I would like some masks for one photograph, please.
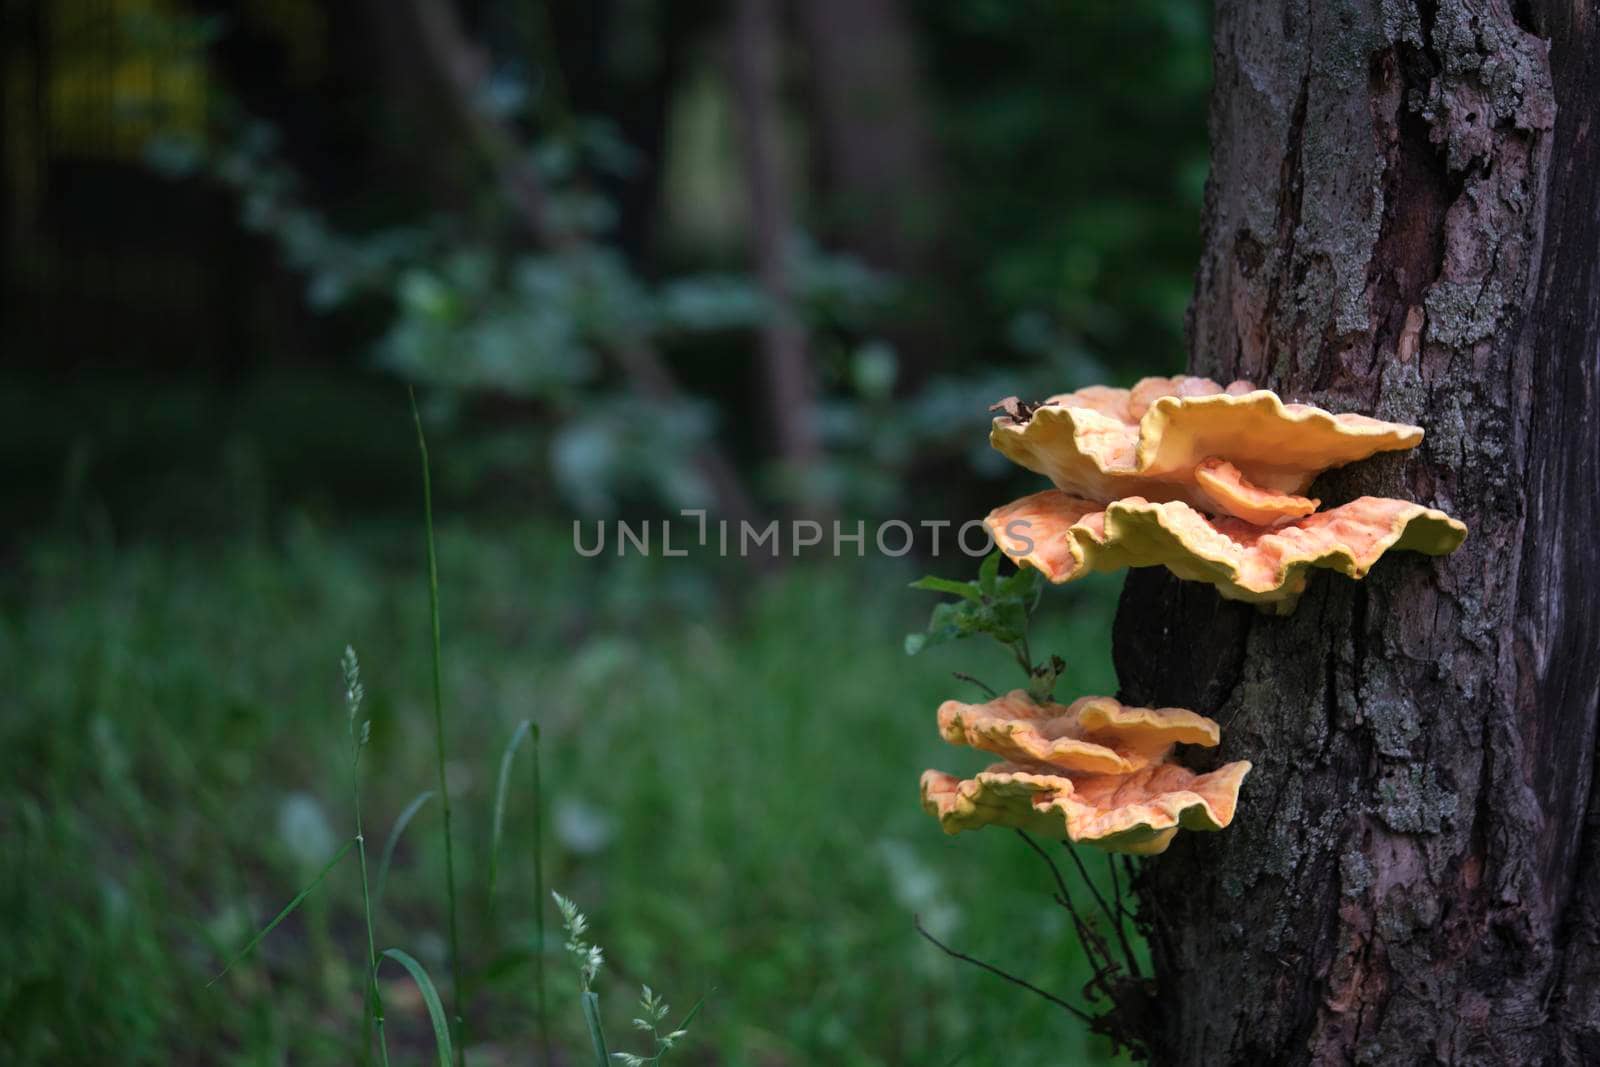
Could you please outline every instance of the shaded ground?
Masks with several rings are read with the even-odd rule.
[[[533,910],[527,764],[515,777],[495,919],[487,895],[488,839],[499,754],[519,719],[543,726],[549,881],[585,908],[609,960],[599,984],[614,1035],[626,1035],[638,981],[647,981],[681,1009],[707,996],[682,1063],[1081,1063],[1106,1051],[1054,1008],[939,956],[913,933],[912,913],[961,946],[1074,998],[1087,975],[1038,861],[1008,834],[944,838],[916,806],[916,777],[926,765],[964,771],[984,761],[939,742],[932,717],[939,699],[964,693],[947,671],[967,668],[997,686],[1012,683],[1000,651],[959,647],[943,659],[903,657],[899,638],[924,620],[932,598],[903,589],[909,573],[848,561],[848,569],[806,569],[734,594],[730,578],[672,561],[576,560],[565,530],[522,525],[483,529],[445,522],[440,531],[451,777],[468,970],[477,976],[469,1020],[476,1063],[524,1062],[535,1047],[528,954]],[[361,653],[374,734],[363,773],[368,833],[375,849],[406,802],[435,783],[419,531],[407,526],[343,528],[299,518],[272,545],[114,551],[46,540],[21,549],[0,601],[0,704],[0,1052],[8,1062],[352,1062],[359,1028],[360,883],[349,862],[244,965],[211,990],[204,981],[350,834],[346,737],[337,662],[346,641]],[[437,805],[429,806],[404,837],[379,917],[378,943],[411,950],[445,986],[442,868]],[[1075,667],[1061,691],[1113,691],[1108,649],[1115,582],[1050,593],[1035,648],[1062,652]],[[549,969],[558,1045],[570,1056],[583,1052],[574,973],[552,939]],[[422,1061],[426,1026],[413,994],[391,987],[396,1061]]]

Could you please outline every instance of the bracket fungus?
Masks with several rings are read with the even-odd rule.
[[[1212,505],[1207,512],[1236,517],[1260,526],[1273,526],[1312,514],[1320,505],[1320,500],[1283,492],[1277,492],[1254,485],[1232,464],[1216,457],[1209,457],[1195,466],[1194,473],[1197,487]]]
[[[1422,428],[1292,403],[1241,380],[1225,387],[1202,377],[1146,378],[1130,389],[1094,386],[1032,404],[1011,397],[996,405],[990,441],[1006,457],[1050,479],[1056,486],[995,509],[984,521],[998,549],[1022,568],[1034,568],[1054,584],[1094,571],[1161,565],[1182,579],[1211,583],[1222,595],[1286,615],[1293,610],[1315,567],[1360,579],[1390,549],[1445,555],[1463,543],[1467,527],[1440,511],[1404,500],[1364,496],[1325,510],[1305,492],[1322,471],[1421,443]],[[1176,744],[1219,745],[1221,732],[1213,720],[1181,708],[1129,708],[1107,697],[1085,697],[1068,706],[1037,701],[1024,689],[976,705],[947,700],[938,713],[943,739],[991,752],[1002,759],[969,779],[930,769],[921,776],[921,802],[948,834],[989,825],[1016,827],[1114,851],[1151,855],[1165,850],[1179,829],[1218,830],[1230,824],[1250,762],[1235,761],[1201,774],[1172,761]]]
[[[1025,690],[1018,689],[983,704],[968,704],[949,699],[937,711],[941,736],[951,744],[971,746],[1019,763],[1034,762],[1086,773],[1124,774],[1163,759],[1175,742],[1215,747],[1220,737],[1215,721],[1182,708],[1155,709],[1127,707],[1108,697],[1086,696],[1067,706],[1035,702]]]
[[[1201,377],[1146,378],[1130,389],[1094,386],[1031,405],[1008,403],[994,420],[990,443],[1018,464],[1049,477],[1056,487],[994,510],[985,522],[998,547],[1016,563],[1037,568],[1053,583],[1067,582],[1089,571],[1163,565],[1181,578],[1211,583],[1227,598],[1252,602],[1283,615],[1293,611],[1312,568],[1331,569],[1358,580],[1391,547],[1438,555],[1452,552],[1466,536],[1466,526],[1437,510],[1400,500],[1365,496],[1325,511],[1305,493],[1318,473],[1383,452],[1413,448],[1423,439],[1422,428],[1282,401],[1276,394],[1239,380],[1226,387]]]
[[[1170,761],[1175,743],[1217,746],[1221,736],[1215,721],[1182,708],[1129,708],[1108,697],[1085,697],[1068,706],[1034,703],[1025,691],[1017,690],[979,706],[947,701],[939,710],[940,731],[946,740],[993,752],[1007,758],[966,780],[933,769],[921,777],[922,804],[948,834],[993,825],[1019,828],[1112,851],[1151,855],[1164,851],[1179,828],[1216,831],[1231,823],[1241,782],[1252,766],[1242,760],[1201,775]]]
[[[1448,554],[1461,544],[1468,532],[1463,524],[1440,511],[1402,500],[1368,496],[1268,528],[1230,517],[1209,517],[1180,501],[1153,503],[1137,496],[1102,504],[1054,490],[1045,490],[998,508],[984,520],[999,549],[1017,564],[1038,568],[1051,583],[1065,583],[1090,572],[1163,564],[1180,578],[1210,583],[1226,598],[1251,602],[1286,613],[1294,609],[1312,568],[1330,569],[1360,579],[1387,550],[1410,550],[1432,555]]]
[[[1316,507],[1302,495],[1319,473],[1383,452],[1413,448],[1423,439],[1422,429],[1354,414],[1333,414],[1315,406],[1281,401],[1277,394],[1238,380],[1225,388],[1209,379],[1180,376],[1144,379],[1130,390],[1096,386],[1053,397],[1038,405],[1010,409],[994,418],[989,441],[1007,458],[1050,479],[1057,488],[1072,495],[1106,502],[1136,495],[1157,502],[1180,500],[1198,509],[1258,522],[1307,514]]]

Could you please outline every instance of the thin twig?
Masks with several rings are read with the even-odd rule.
[[[1070,902],[1070,895],[1064,879],[1054,861],[1034,839],[1025,830],[1015,829],[1016,833],[1045,863],[1050,870],[1058,888],[1061,897]]]
[[[1120,937],[1124,921],[1134,922],[1134,916],[1125,904],[1121,881],[1117,869],[1117,856],[1108,852],[1105,857],[1112,884],[1114,909],[1117,916],[1116,920]],[[1131,972],[1134,977],[1143,978],[1142,970],[1136,964],[1137,957],[1129,957],[1136,963],[1131,968]]]
[[[1024,831],[1017,828],[1016,832],[1049,868],[1058,888],[1052,898],[1068,912],[1081,945],[1094,973],[1094,979],[1089,985],[1098,987],[1103,995],[1116,1002],[1114,987],[1105,980],[1123,969],[1115,960],[1105,939],[1078,911],[1063,876],[1054,861],[1034,839]]]
[[[1120,857],[1123,874],[1127,884],[1129,896],[1137,896],[1137,887],[1138,873],[1132,857],[1123,853]],[[1129,919],[1137,925],[1137,916],[1131,908],[1126,908]]]
[[[953,676],[958,680],[967,682],[979,688],[992,699],[997,697],[998,693],[993,689],[980,680],[973,676],[964,672],[953,672]]]
[[[1015,831],[1025,842],[1048,866],[1059,890],[1054,896],[1055,901],[1068,911],[1080,940],[1097,972],[1115,966],[1105,942],[1078,911],[1063,877],[1055,863],[1041,847],[1024,831],[1019,829]],[[1093,959],[1098,952],[1100,960]]]
[[[1081,1021],[1092,1024],[1094,1020],[1092,1016],[1064,1000],[1019,977],[1010,974],[986,962],[958,951],[944,944],[927,931],[921,923],[920,915],[915,915],[914,926],[921,936],[943,952],[953,958],[975,966],[1037,995],[1069,1012]]]
[[[1025,676],[1031,681],[1034,667],[1034,662],[1026,633],[1024,633],[1018,642],[1010,646],[1017,661]]]
[[[1125,902],[1126,898],[1123,892],[1121,877],[1118,872],[1117,866],[1118,854],[1107,853],[1105,858],[1112,882],[1114,897],[1113,902],[1117,912],[1131,922],[1136,921],[1134,913]],[[1128,872],[1127,877],[1129,891],[1131,895],[1133,884],[1133,875]],[[1119,857],[1125,861],[1129,858],[1124,854]]]
[[[1137,977],[1142,975],[1126,935],[1120,915],[1112,910],[1097,887],[1091,879],[1083,862],[1069,842],[1063,842],[1063,846],[1071,857],[1082,879],[1088,886],[1095,899],[1114,927],[1115,933],[1123,953],[1130,975]]]

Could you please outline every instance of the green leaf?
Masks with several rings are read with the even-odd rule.
[[[910,588],[926,591],[942,592],[962,597],[975,603],[981,603],[981,595],[977,587],[972,583],[953,580],[930,575],[925,576],[910,584]]]
[[[309,884],[304,888],[261,930],[207,983],[207,988],[215,984],[237,963],[246,958],[264,938],[302,903],[355,844],[354,838],[346,841],[342,848],[333,856]]]
[[[996,584],[1000,562],[1002,554],[997,550],[988,555],[980,567],[978,582],[979,589],[985,597],[992,596],[996,593]]]
[[[1018,661],[1027,661],[1027,632],[1030,614],[1037,606],[1042,589],[1040,573],[1030,568],[1022,568],[1002,580],[999,576],[1001,553],[995,552],[985,557],[976,582],[961,582],[930,576],[912,584],[912,588],[953,594],[961,599],[941,601],[933,610],[925,633],[908,635],[904,642],[907,654],[914,655],[936,645],[976,635],[987,635],[1011,649]]]
[[[1042,590],[1043,576],[1040,571],[1032,567],[1022,567],[998,583],[995,595],[999,597],[1015,597],[1026,599],[1033,597]]]
[[[1027,604],[1019,599],[1009,599],[995,603],[986,620],[985,630],[1001,642],[1007,644],[1018,643],[1026,637],[1028,622],[1029,608]]]
[[[433,1030],[440,1067],[451,1067],[453,1056],[449,1027],[441,999],[434,984],[420,963],[409,954],[398,948],[385,949],[381,955],[399,963],[406,969],[421,992],[429,1014]]]

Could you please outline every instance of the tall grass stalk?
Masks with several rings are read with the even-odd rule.
[[[446,886],[452,990],[455,1059],[458,1065],[464,1063],[464,1046],[462,1000],[464,986],[462,980],[451,822],[451,807],[447,781],[445,736],[442,691],[442,668],[437,560],[431,497],[431,479],[429,455],[414,392],[408,390],[421,461],[425,519],[431,637],[433,692],[438,778],[441,803],[446,866]]]
[[[537,1020],[545,1063],[553,1062],[546,992],[546,976],[545,972],[546,940],[545,913],[548,905],[545,893],[542,838],[543,798],[541,776],[541,737],[539,727],[534,723],[531,730],[531,754],[533,769],[532,789],[534,798],[533,847],[534,864],[535,938],[534,972]]]
[[[545,1062],[551,1059],[545,980],[545,901],[543,881],[542,817],[543,805],[540,760],[540,728],[530,720],[523,720],[515,730],[502,755],[499,769],[492,826],[489,883],[489,927],[493,930],[497,904],[496,894],[505,814],[514,757],[523,740],[528,740],[531,748],[533,813],[532,844],[534,867],[535,932],[533,957],[536,1019]]]
[[[360,790],[360,757],[370,738],[370,720],[358,721],[364,694],[357,657],[352,647],[347,645],[341,662],[346,688],[345,696],[352,744],[351,790],[357,848],[360,869],[367,948],[365,964],[366,983],[362,1033],[362,1063],[369,1063],[373,1033],[375,1029],[383,1067],[389,1066],[383,1003],[377,980],[378,955],[375,946],[373,901],[370,887],[363,826]]]

